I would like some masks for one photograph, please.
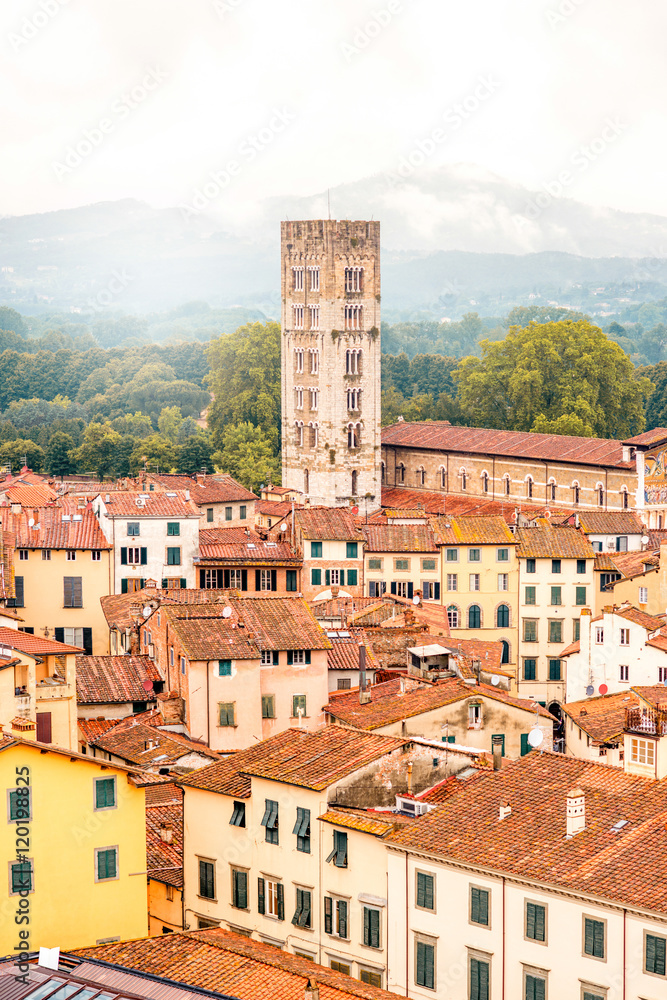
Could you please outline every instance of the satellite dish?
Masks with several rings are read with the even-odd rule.
[[[30,528],[31,527],[34,525],[34,518],[30,517],[28,523]]]
[[[493,675],[491,679],[491,682],[493,686],[498,686],[500,682],[500,677],[497,675]]]
[[[650,538],[645,534],[641,536],[641,543],[646,546],[649,542]]]
[[[544,737],[542,730],[538,728],[533,728],[529,733],[527,738],[529,743],[531,747],[536,748],[542,744]]]
[[[359,507],[356,505],[351,508],[351,512],[355,515],[359,513]]]
[[[585,692],[587,696],[591,697],[594,693],[594,688],[592,685],[588,685]]]
[[[153,690],[153,683],[150,679],[146,679],[143,683],[142,685],[144,689],[148,692]]]
[[[420,601],[420,599],[416,594],[412,599],[412,603],[415,605],[419,605]]]
[[[152,612],[152,608],[148,605],[147,605],[143,607],[142,612],[143,617],[145,618],[149,617]]]
[[[140,508],[145,506],[146,500],[142,497],[140,496],[135,499],[135,502],[136,506]]]
[[[232,614],[232,610],[231,607],[227,606],[223,608],[222,613],[223,618],[230,618]]]
[[[283,533],[287,531],[287,525],[284,523],[280,525],[280,532]]]
[[[608,691],[608,686],[604,683],[599,686],[599,692],[601,695],[605,695]]]

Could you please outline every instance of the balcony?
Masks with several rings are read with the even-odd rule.
[[[667,735],[667,709],[663,708],[651,709],[634,708],[626,710],[626,716],[625,731],[632,733],[642,735],[662,736]]]

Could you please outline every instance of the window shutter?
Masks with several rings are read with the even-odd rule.
[[[248,587],[247,578],[247,570],[243,569],[241,572],[241,591],[247,591]]]
[[[305,662],[307,665],[311,664],[311,650],[305,650]]]
[[[340,584],[342,587],[345,583],[345,571],[346,570],[342,569],[339,572],[339,576]]]
[[[83,630],[83,646],[84,650],[87,655],[92,655],[93,651],[92,632],[92,628],[84,627]]]
[[[24,607],[24,580],[23,576],[15,576],[15,593],[16,607]]]
[[[82,598],[82,577],[73,577],[72,580],[72,594],[73,606],[78,607],[83,607]]]
[[[534,904],[528,903],[526,910],[526,936],[531,939],[535,939],[536,935],[536,909]]]
[[[185,578],[180,578],[180,588],[182,589],[186,589],[187,587],[187,579]]]
[[[545,909],[541,906],[535,906],[535,934],[536,940],[543,941],[545,940]]]
[[[273,665],[279,665],[279,652],[278,650],[274,650],[272,655],[273,657]]]
[[[64,595],[63,599],[64,603],[64,607],[72,607],[72,583],[71,585],[72,577],[63,577]]]
[[[127,547],[121,547],[120,552],[120,565],[127,565]]]
[[[56,627],[54,631],[56,642],[64,643],[64,627]]]
[[[310,891],[302,890],[302,919],[301,926],[310,927],[311,925],[311,895]]]
[[[329,569],[325,570],[325,585],[329,587],[331,580],[331,574]]]
[[[368,943],[370,947],[378,948],[380,945],[380,940],[379,925],[380,915],[378,910],[365,910],[365,918],[368,913],[369,923],[369,939]]]
[[[147,565],[147,547],[140,547],[140,565]]]
[[[347,569],[347,582],[349,586],[356,586],[358,581],[357,570]]]
[[[412,581],[408,581],[407,590],[407,595],[409,599],[412,599],[413,595],[413,585]]]
[[[248,904],[247,891],[247,883],[248,877],[247,872],[241,870],[238,874],[238,890],[239,908],[243,909],[247,909]]]
[[[440,597],[440,584],[437,580],[434,584],[434,599],[439,601]]]
[[[482,890],[479,891],[480,907],[480,922],[486,925],[488,924],[488,893]]]
[[[364,907],[363,912],[363,937],[364,945],[370,946],[371,936],[370,920],[371,912],[367,907]]]
[[[279,920],[284,920],[284,887],[283,883],[279,882],[277,884],[277,915]]]
[[[258,592],[261,590],[261,574],[260,570],[255,570],[255,591]]]
[[[594,955],[594,926],[593,921],[586,919],[585,922],[585,954]]]
[[[288,649],[287,654],[287,664],[292,666],[293,662],[293,651]]]
[[[277,572],[274,568],[270,571],[271,573],[271,589],[273,592],[277,591]]]
[[[332,898],[325,895],[324,902],[324,925],[325,933],[332,934],[333,930],[332,909]]]
[[[200,573],[200,585],[202,589],[204,588],[205,576],[205,571],[201,570]],[[162,578],[161,583],[163,589],[168,589],[168,578]]]
[[[259,876],[258,881],[258,912],[261,914],[265,914],[265,880]]]
[[[139,582],[140,584],[140,589],[143,589],[145,586],[145,580],[144,578],[140,578]]]
[[[125,577],[121,581],[121,593],[123,594],[127,594],[128,592],[128,581]]]
[[[425,947],[422,942],[418,942],[417,945],[416,980],[417,984],[424,985],[425,967]]]
[[[390,590],[392,595],[396,595],[397,593],[397,585],[396,581],[392,581],[391,584]]]
[[[347,930],[347,901],[343,900],[337,900],[338,920],[338,930],[340,938],[347,938],[348,935]]]

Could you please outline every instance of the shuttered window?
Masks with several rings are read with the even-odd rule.
[[[470,888],[470,918],[471,922],[482,925],[488,926],[489,920],[489,891],[473,886]]]
[[[376,948],[380,948],[380,911],[373,908],[363,907],[363,944],[369,947]]]
[[[14,607],[24,607],[24,576],[15,576],[14,580],[15,594]]]
[[[321,569],[317,568],[313,568],[311,571],[311,584],[314,586],[320,586],[322,578]]]
[[[324,925],[325,933],[329,934],[333,934],[333,902],[332,898],[328,896],[324,898]]]
[[[306,695],[294,695],[292,699],[292,718],[305,717],[306,715]]]
[[[214,864],[211,862],[200,860],[199,861],[199,895],[204,898],[215,899],[215,893]]]
[[[489,963],[471,956],[470,961],[470,1000],[489,1000]]]
[[[297,837],[297,850],[304,853],[310,853],[310,810],[297,807],[297,817],[293,832]]]
[[[116,781],[114,777],[95,779],[95,810],[104,809],[116,807]]]
[[[265,839],[267,843],[279,844],[279,809],[277,801],[265,799],[265,809],[263,817],[260,824],[265,827]]]
[[[262,708],[262,719],[271,719],[275,718],[275,695],[263,695],[261,700]]]
[[[645,944],[645,971],[657,975],[666,976],[666,939],[652,935],[646,933]]]
[[[248,874],[245,870],[232,869],[232,904],[236,909],[248,909]]]
[[[584,954],[601,959],[605,957],[605,922],[585,917],[584,920]]]
[[[526,937],[533,940],[545,942],[545,907],[535,903],[527,902],[526,907]]]
[[[225,676],[231,676],[232,672],[232,662],[229,658],[225,660],[218,660],[218,676],[222,677]]]
[[[25,891],[32,892],[34,888],[33,882],[32,861],[28,860],[11,864],[11,892],[14,894]]]
[[[416,878],[416,906],[430,910],[434,910],[434,877],[426,873],[418,872]]]
[[[180,522],[167,522],[167,536],[180,536]]]
[[[108,880],[117,878],[118,874],[117,855],[117,848],[100,849],[96,851],[96,875],[97,881]]]
[[[232,815],[230,820],[230,824],[239,827],[245,827],[246,823],[245,810],[245,802],[235,801]]]
[[[527,974],[525,975],[525,1000],[545,1000],[546,994],[546,982],[543,977]]]
[[[9,822],[15,822],[28,821],[31,817],[31,789],[23,787],[19,789],[14,789],[9,791],[9,804],[8,808],[9,814]]]
[[[347,867],[347,833],[338,831],[333,831],[333,849],[327,857],[325,862],[329,863],[333,861],[336,867],[344,868]]]
[[[336,911],[337,933],[340,938],[348,938],[348,904],[346,900],[339,900],[336,901]]]
[[[235,703],[218,703],[219,717],[219,727],[231,727],[235,726]],[[184,668],[184,658],[182,658],[182,665]],[[183,674],[185,671],[183,668]]]
[[[296,907],[292,922],[295,926],[311,928],[311,891],[298,888],[296,890]]]
[[[83,607],[82,600],[82,577],[64,577],[64,607],[79,608]]]
[[[416,985],[431,989],[435,989],[435,946],[424,941],[418,940],[416,944],[416,957],[415,980]]]
[[[167,565],[174,566],[181,566],[181,551],[180,547],[167,547]]]

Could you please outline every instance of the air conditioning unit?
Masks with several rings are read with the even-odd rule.
[[[135,503],[137,507],[142,508],[146,505],[146,500],[143,496],[139,496],[135,499]]]

